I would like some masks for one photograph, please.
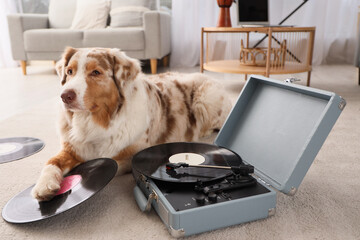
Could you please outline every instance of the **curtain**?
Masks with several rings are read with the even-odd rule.
[[[355,50],[357,43],[357,22],[358,0],[309,0],[303,7],[284,23],[285,24],[300,26],[316,26],[314,51],[313,60],[313,64],[334,63],[353,63]],[[277,24],[280,20],[280,16],[285,16],[299,5],[302,1],[271,0],[270,11],[270,21]]]
[[[355,50],[357,43],[356,33],[358,0],[310,0],[282,25],[287,25],[316,27],[314,52],[313,55],[313,65],[328,63],[353,63]],[[201,27],[215,27],[216,25],[219,12],[219,8],[216,0],[173,0],[172,5],[172,47],[171,66],[187,67],[199,65],[200,51]],[[277,24],[304,1],[298,0],[269,0],[269,6],[270,24]],[[234,3],[230,9],[231,18],[233,27],[237,27],[237,7]]]
[[[20,9],[21,7],[21,12],[24,13],[44,13],[44,14],[48,13],[49,1],[50,0],[18,0],[19,4]]]
[[[16,1],[12,0],[1,0],[0,3],[0,32],[3,34],[0,34],[0,67],[13,67],[17,66],[17,63],[13,60],[10,47],[10,43],[8,27],[7,19],[6,15],[17,12]]]

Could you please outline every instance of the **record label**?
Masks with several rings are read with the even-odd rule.
[[[1,143],[0,146],[0,156],[7,155],[15,152],[20,150],[21,148],[22,150],[22,145],[18,143]]]
[[[81,175],[72,175],[64,178],[62,182],[59,191],[55,194],[58,195],[63,194],[74,188],[82,179]]]
[[[171,163],[178,163],[182,162],[193,165],[198,165],[205,162],[205,157],[199,154],[191,153],[180,153],[170,156],[169,161]]]
[[[2,216],[5,221],[12,223],[25,223],[38,221],[57,215],[78,205],[90,198],[106,186],[112,179],[115,175],[118,167],[115,160],[104,158],[100,158],[83,163],[71,170],[64,178],[61,188],[55,197],[49,201],[39,202],[31,196],[31,191],[34,185],[26,189],[8,201],[2,211]]]

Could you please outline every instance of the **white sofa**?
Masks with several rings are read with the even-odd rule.
[[[77,29],[71,29],[72,23],[76,12],[77,0],[50,0],[49,14],[18,14],[8,15],[8,20],[12,52],[13,58],[20,61],[23,69],[23,73],[26,74],[26,61],[33,60],[58,60],[66,46],[79,47],[96,47],[119,48],[131,57],[143,60],[150,59],[152,73],[156,73],[158,59],[163,59],[165,64],[170,53],[171,17],[169,13],[163,11],[159,11],[159,4],[158,0],[111,0],[111,10],[127,5],[130,6],[146,6],[150,11],[143,11],[141,25],[135,26],[130,26],[112,27],[114,19],[110,18],[107,21],[107,27],[103,28],[81,30]],[[127,16],[135,16],[131,14]]]

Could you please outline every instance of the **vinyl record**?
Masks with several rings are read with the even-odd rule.
[[[11,199],[5,206],[2,211],[2,216],[5,221],[12,223],[27,223],[45,219],[57,215],[74,207],[80,204],[91,197],[106,186],[116,174],[117,170],[117,164],[113,159],[102,158],[85,162],[72,170],[65,176],[61,188],[57,194],[52,200],[48,201],[39,202],[31,196],[31,191],[34,185],[28,188]]]
[[[35,138],[25,137],[15,137],[13,138],[8,138],[0,139],[0,164],[12,161],[21,159],[31,155],[41,150],[44,146],[44,142],[39,139]]]
[[[233,173],[231,170],[200,168],[191,167],[185,168],[179,168],[175,170],[166,170],[166,164],[170,162],[174,163],[183,162],[190,164],[197,165],[229,166],[240,165],[242,162],[241,158],[230,150],[213,145],[204,143],[197,143],[179,142],[177,143],[171,143],[163,144],[148,148],[136,154],[133,158],[132,164],[134,175],[138,174],[142,174],[150,178],[163,181],[185,183],[193,183],[199,180],[204,182],[211,181],[225,177]]]

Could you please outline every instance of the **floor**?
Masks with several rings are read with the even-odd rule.
[[[20,68],[4,68],[0,69],[0,98],[0,121],[31,108],[50,98],[55,98],[59,96],[59,80],[55,73],[52,62],[36,62],[26,68],[28,73],[25,77],[22,73]],[[357,82],[357,68],[351,65],[324,65],[320,66],[315,66],[312,75],[311,87],[318,87],[318,82],[322,82],[329,78],[334,78],[339,79],[335,89],[325,89],[341,94],[341,78],[348,78],[354,79],[354,87],[358,87]],[[221,81],[231,81],[235,79],[239,79],[239,85],[233,86],[236,90],[240,91],[244,83],[245,76],[240,74],[228,74],[204,72]],[[283,80],[289,77],[296,77],[303,80],[298,84],[305,85],[307,73],[299,73],[301,74],[283,75],[273,75],[271,78]],[[198,72],[200,67],[184,68],[167,68],[159,67],[159,72],[169,71],[190,72]],[[149,66],[145,66],[143,70],[147,73],[150,72]]]
[[[359,223],[360,219],[359,179],[360,165],[360,87],[357,82],[358,76],[357,69],[350,65],[315,66],[312,75],[311,86],[335,92],[344,97],[348,103],[309,170],[296,195],[291,197],[278,192],[276,212],[275,216],[262,220],[217,230],[191,237],[188,240],[202,240],[233,239],[235,235],[250,240],[265,239],[271,240],[300,239],[360,239]],[[23,76],[20,68],[8,69],[0,69],[0,138],[20,136],[29,136],[39,138],[46,143],[45,149],[27,158],[0,165],[0,210],[4,207],[8,200],[34,183],[38,177],[45,162],[60,150],[60,140],[56,133],[56,103],[60,102],[59,93],[59,79],[54,73],[52,64],[28,66],[28,76]],[[7,224],[0,216],[0,239],[58,239],[148,239],[165,240],[169,239],[169,232],[153,209],[148,215],[140,211],[134,198],[133,189],[136,183],[131,173],[115,178],[97,195],[75,208],[48,220],[27,224]],[[213,73],[205,72],[224,84],[230,96],[236,98],[245,82],[243,75]],[[291,76],[303,79],[299,84],[305,85],[307,73],[291,75],[272,75],[273,79],[283,80]],[[199,72],[199,67],[181,69],[171,69],[172,71],[189,72]],[[219,217],[225,219],[219,210]],[[164,72],[170,69],[159,69]],[[194,221],[194,226],[200,222]]]

